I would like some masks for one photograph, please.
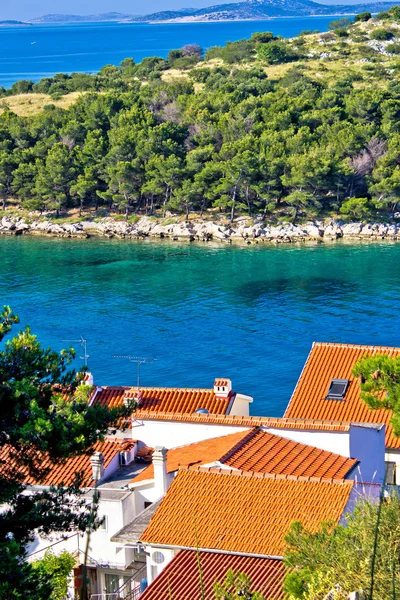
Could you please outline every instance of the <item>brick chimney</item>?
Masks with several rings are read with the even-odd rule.
[[[104,455],[100,452],[96,452],[90,457],[90,461],[92,469],[92,476],[93,480],[97,481],[101,480],[104,475]]]
[[[155,447],[152,457],[153,466],[154,470],[154,484],[156,492],[157,499],[165,496],[168,488],[168,479],[166,462],[167,460],[167,449],[164,447]]]

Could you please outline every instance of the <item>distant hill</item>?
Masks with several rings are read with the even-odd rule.
[[[326,6],[310,0],[248,0],[244,2],[225,4],[221,4],[197,10],[193,9],[185,9],[173,11],[164,11],[143,16],[132,18],[132,22],[148,22],[153,23],[166,21],[173,22],[238,20],[259,20],[277,17],[295,16],[332,15],[338,14],[342,15],[351,14],[367,11],[374,13],[387,10],[396,4],[396,2],[375,2],[364,4],[348,5],[342,4]]]
[[[114,12],[89,15],[49,14],[30,20],[30,23],[95,22],[145,22],[149,23],[170,22],[215,21],[242,20],[260,20],[279,17],[338,15],[351,15],[366,11],[374,13],[387,10],[399,2],[375,2],[351,5],[345,4],[329,5],[323,5],[311,0],[248,0],[243,2],[226,4],[220,4],[201,9],[187,8],[179,10],[165,10],[160,12],[138,16]]]
[[[129,20],[133,20],[138,17],[133,15],[114,12],[107,13],[88,15],[55,14],[49,14],[29,20],[29,22],[33,24],[50,23],[77,22],[117,22]]]

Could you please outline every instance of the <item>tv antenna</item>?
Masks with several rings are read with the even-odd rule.
[[[84,355],[79,357],[81,358],[80,359],[84,360],[84,364],[87,369],[88,365],[88,358],[90,357],[87,353],[87,340],[81,336],[80,339],[77,339],[63,340],[63,342],[67,342],[78,343],[83,347],[84,351]]]
[[[153,358],[149,358],[141,357],[126,355],[113,355],[113,358],[122,359],[126,359],[130,361],[128,362],[136,363],[137,365],[137,386],[139,389],[140,385],[140,368],[142,364],[150,364],[157,360],[157,359]]]

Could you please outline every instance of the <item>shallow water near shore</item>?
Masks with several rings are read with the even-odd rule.
[[[235,390],[254,395],[251,414],[282,415],[314,340],[381,345],[400,345],[400,244],[391,243],[303,245],[275,247],[238,247],[117,241],[98,239],[80,240],[16,237],[0,237],[0,304],[10,304],[21,319],[21,325],[29,324],[43,343],[58,350],[69,345],[64,340],[87,338],[90,368],[98,385],[136,383],[138,368],[127,360],[115,359],[114,355],[156,357],[154,364],[142,366],[141,381],[144,386],[211,387],[214,377],[231,377]]]

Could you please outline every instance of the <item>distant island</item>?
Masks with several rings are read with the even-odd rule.
[[[373,13],[388,10],[397,3],[393,2],[376,2],[352,5],[341,4],[333,5],[325,5],[309,0],[248,0],[243,2],[227,4],[222,4],[200,9],[185,9],[173,11],[163,11],[133,18],[132,22],[146,22],[150,23],[169,22],[186,22],[260,20],[282,17],[350,15],[366,11]]]
[[[243,2],[217,5],[202,9],[186,8],[179,10],[169,10],[138,16],[114,12],[90,15],[49,14],[30,20],[30,23],[95,22],[115,22],[160,23],[164,22],[173,23],[221,21],[265,20],[280,17],[351,15],[366,11],[373,13],[388,10],[397,3],[393,2],[376,2],[348,5],[349,4],[325,5],[309,0],[248,0]]]
[[[0,23],[0,27],[18,27],[22,26],[31,25],[31,23],[15,20],[1,20]]]
[[[29,23],[34,24],[61,23],[70,22],[113,22],[132,21],[139,17],[133,15],[114,12],[108,12],[110,13],[105,13],[90,15],[57,14],[47,14],[30,20]]]

